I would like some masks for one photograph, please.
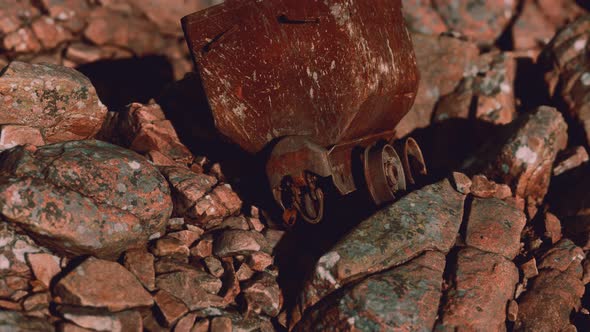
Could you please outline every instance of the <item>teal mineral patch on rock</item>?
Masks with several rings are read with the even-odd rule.
[[[339,259],[329,266],[318,263],[315,272],[306,283],[302,303],[303,308],[307,308],[335,290],[363,275],[381,271],[403,263],[427,250],[436,250],[447,253],[455,241],[463,216],[463,207],[465,196],[455,191],[447,179],[411,193],[362,222],[331,249],[329,253],[338,252]],[[325,261],[324,256],[318,262]]]

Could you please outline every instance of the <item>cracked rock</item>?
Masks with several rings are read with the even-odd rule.
[[[4,218],[28,231],[37,240],[67,254],[90,254],[102,257],[113,257],[130,248],[144,245],[152,234],[163,231],[172,209],[168,186],[159,172],[142,157],[130,151],[99,141],[76,141],[43,146],[35,151],[20,147],[6,152],[1,157],[0,197],[1,213]]]

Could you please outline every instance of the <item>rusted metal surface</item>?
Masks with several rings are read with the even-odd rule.
[[[247,151],[255,154],[277,140],[266,168],[275,197],[284,208],[288,219],[292,219],[294,208],[307,220],[315,223],[323,206],[316,201],[320,195],[308,176],[330,177],[342,195],[357,190],[352,172],[353,148],[368,149],[378,141],[388,142],[393,136],[395,127],[413,104],[418,84],[418,73],[411,41],[402,16],[400,0],[266,0],[228,0],[222,4],[183,18],[182,23],[186,38],[204,85],[216,125],[220,132]],[[294,196],[286,207],[285,196]]]

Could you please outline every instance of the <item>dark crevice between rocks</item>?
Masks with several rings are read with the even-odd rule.
[[[523,10],[524,4],[525,6],[525,1],[519,1],[515,10],[515,14],[511,18],[509,22],[500,36],[496,39],[495,46],[499,48],[500,50],[505,51],[510,51],[514,50],[514,46],[513,42],[512,33],[514,26],[516,22],[520,17]]]
[[[437,320],[435,323],[435,325],[442,323],[442,319],[444,312],[445,305],[447,304],[449,298],[449,294],[455,286],[455,280],[456,276],[455,274],[457,266],[458,252],[463,248],[459,247],[453,247],[446,256],[445,270],[444,270],[442,278],[443,278],[443,286],[441,290],[441,294],[438,311]]]
[[[166,85],[174,81],[173,69],[168,59],[164,56],[155,56],[150,56],[111,60],[103,60],[82,65],[76,68],[79,71],[88,77],[94,86],[101,101],[108,107],[110,111],[121,111],[128,103],[137,102],[147,103],[151,98],[155,98]]]

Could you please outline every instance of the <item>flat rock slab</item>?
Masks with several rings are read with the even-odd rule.
[[[330,293],[348,283],[365,275],[381,271],[403,263],[427,250],[437,250],[444,253],[448,252],[454,243],[463,217],[463,208],[465,196],[454,190],[449,181],[446,180],[430,185],[409,194],[393,204],[381,210],[361,223],[334,246],[330,251],[320,258],[311,276],[305,284],[301,299],[301,313]]]
[[[436,327],[436,331],[455,331],[459,330],[474,331],[505,331],[506,311],[508,301],[513,298],[515,287],[519,279],[518,269],[512,262],[499,255],[482,251],[472,248],[464,248],[459,253],[452,288],[448,291],[447,301],[444,306],[441,321]]]
[[[172,205],[169,188],[164,178],[146,159],[131,151],[103,142],[91,140],[51,144],[35,150],[18,147],[5,152],[0,161],[0,212],[5,219],[22,227],[35,239],[64,254],[76,255],[87,254],[103,257],[115,257],[127,249],[144,245],[152,234],[162,232],[172,211]]]
[[[520,252],[520,235],[526,223],[526,216],[522,211],[503,201],[495,198],[484,199],[478,198],[474,198],[472,202],[467,220],[466,235],[466,244],[484,251],[495,253],[503,256],[511,260]]]
[[[442,277],[445,264],[445,255],[435,251],[429,251],[423,255],[399,267],[371,276],[356,284],[338,291],[321,302],[309,312],[296,327],[294,331],[431,331],[437,317],[439,301],[441,296]]]
[[[60,296],[62,304],[77,306],[83,306],[97,308],[105,308],[112,312],[122,311],[131,308],[138,307],[151,306],[153,302],[152,296],[143,287],[134,275],[118,263],[93,258],[89,258],[57,282],[53,290],[55,295]]]
[[[41,132],[46,142],[51,143],[72,140],[78,140],[92,138],[98,132],[105,118],[107,111],[106,107],[101,103],[89,79],[79,72],[73,69],[49,64],[31,64],[14,61],[0,74],[0,123],[20,124],[38,128]]]

